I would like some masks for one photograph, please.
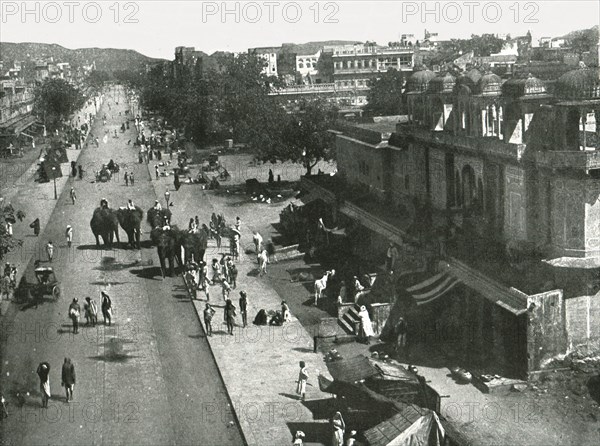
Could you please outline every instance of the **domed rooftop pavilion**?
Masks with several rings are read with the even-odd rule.
[[[456,84],[456,78],[449,72],[444,72],[432,79],[429,84],[428,92],[434,94],[447,93],[452,93],[454,88]]]
[[[529,72],[512,78],[506,81],[502,86],[502,93],[503,95],[515,98],[538,95],[546,95],[547,91],[545,83],[539,79],[534,77]]]
[[[488,72],[481,76],[481,77],[477,83],[477,87],[476,90],[478,94],[487,95],[500,95],[502,92],[502,85],[503,81],[499,76],[491,72]]]
[[[580,68],[568,72],[563,75],[556,81],[554,94],[557,98],[571,100],[585,100],[600,99],[600,68],[588,68],[582,65]]]
[[[406,85],[406,93],[418,93],[425,92],[427,89],[430,81],[436,77],[435,73],[429,70],[423,66],[419,66],[416,70],[409,78]]]
[[[476,89],[477,83],[482,76],[481,71],[477,68],[473,68],[468,71],[464,73],[456,79],[455,88],[455,93],[460,93],[460,92],[472,94]]]

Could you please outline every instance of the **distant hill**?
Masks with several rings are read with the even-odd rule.
[[[303,55],[314,54],[325,46],[336,45],[348,45],[359,44],[363,42],[357,41],[335,40],[328,41],[321,41],[309,42],[300,44],[290,43],[282,43],[282,51]]]
[[[586,35],[590,37],[590,39],[597,41],[600,30],[600,25],[596,25],[589,29],[573,31],[561,37],[567,41],[570,41],[581,36]]]
[[[55,62],[69,62],[73,68],[86,64],[90,64],[95,61],[97,70],[109,72],[119,70],[137,71],[143,68],[146,63],[155,63],[163,61],[163,59],[150,58],[136,51],[127,49],[101,48],[84,48],[71,50],[56,44],[32,43],[22,43],[0,42],[0,60],[4,61],[5,65],[14,61],[31,61],[44,58],[53,57]]]

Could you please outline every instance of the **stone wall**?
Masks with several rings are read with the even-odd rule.
[[[587,180],[586,184],[585,221],[585,245],[587,256],[600,254],[600,180]]]
[[[528,351],[528,368],[530,372],[540,370],[546,367],[551,359],[566,352],[567,346],[565,308],[563,304],[563,295],[562,290],[555,290],[528,297],[528,316],[529,320],[527,333]]]
[[[588,296],[581,296],[565,299],[566,328],[569,352],[579,352],[583,354],[597,354],[600,350],[600,293]]]
[[[445,210],[446,208],[448,191],[447,193],[446,171],[445,152],[439,149],[435,149],[431,148],[429,152],[429,174],[430,178],[431,200],[434,207],[441,210]]]
[[[505,171],[505,185],[504,234],[507,241],[522,241],[527,240],[526,219],[526,205],[527,201],[525,179],[525,173],[522,168],[515,166],[506,166]]]
[[[585,256],[585,200],[586,196],[585,183],[579,180],[559,177],[552,180],[552,226],[551,237],[553,247],[558,251],[560,255],[567,256],[581,257]]]
[[[338,135],[336,139],[337,159],[337,163],[338,171],[351,183],[360,183],[372,186],[375,190],[384,191],[383,151],[377,149],[373,146],[355,139],[349,138],[343,135]]]

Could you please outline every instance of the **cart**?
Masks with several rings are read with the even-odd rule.
[[[112,173],[105,165],[101,170],[97,172],[96,177],[96,181],[99,182],[106,182],[111,180],[112,176]]]
[[[46,295],[51,295],[55,301],[59,299],[61,293],[59,283],[52,267],[37,267],[34,271],[38,283],[30,290],[37,295],[37,297],[41,298]]]

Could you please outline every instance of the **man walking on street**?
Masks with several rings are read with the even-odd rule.
[[[72,201],[72,204],[75,205],[76,199],[77,198],[76,193],[74,187],[71,187],[70,193],[70,197]]]
[[[52,241],[49,241],[46,246],[46,251],[48,256],[49,262],[53,262],[54,247],[52,243]]]
[[[50,385],[49,380],[50,364],[46,362],[41,362],[36,370],[40,380],[40,387],[42,406],[44,408],[48,408],[48,402],[51,396]]]
[[[124,179],[126,186],[129,186],[129,176],[128,172],[125,172],[124,175]]]
[[[84,308],[86,320],[86,325],[96,326],[97,320],[97,310],[96,303],[89,297],[85,297],[86,303],[84,304]]]
[[[255,247],[255,251],[257,254],[257,255],[261,252],[263,240],[262,236],[257,232],[259,231],[254,231],[253,240]]]
[[[101,293],[101,308],[104,320],[105,325],[111,325],[112,313],[112,303],[111,299],[108,294],[103,291]],[[108,324],[107,323],[108,320]]]
[[[247,293],[244,291],[240,291],[240,293],[239,306],[242,318],[243,323],[243,327],[247,327],[247,306],[248,302],[247,297]]]
[[[299,396],[300,400],[304,401],[305,397],[307,380],[308,380],[308,374],[306,366],[304,361],[300,361],[299,365],[300,367],[299,375],[298,376],[296,392]]]
[[[72,363],[70,358],[65,358],[62,368],[62,384],[65,388],[66,394],[66,402],[68,403],[73,400],[73,396],[74,386],[76,382],[76,375],[74,366]]]
[[[73,234],[73,227],[72,229],[71,225],[67,225],[66,232],[66,238],[68,247],[71,248],[72,244]]]
[[[78,333],[79,324],[79,320],[81,311],[80,305],[78,303],[78,299],[76,298],[75,297],[69,307],[69,311],[68,314],[72,321],[73,325],[73,333],[76,334]]]
[[[208,336],[212,336],[212,319],[215,313],[215,311],[208,302],[204,311],[204,319],[206,330],[207,337]]]
[[[40,230],[40,223],[39,218],[37,218],[30,224],[30,228],[33,228],[34,234],[35,236],[39,236]]]
[[[134,175],[132,171],[129,175],[129,180],[131,184],[131,186],[134,186]]]
[[[167,209],[168,209],[170,201],[170,193],[167,187],[165,194],[164,194],[166,202]]]
[[[159,166],[157,165],[155,165],[155,170],[156,180],[160,179],[159,178]]]

